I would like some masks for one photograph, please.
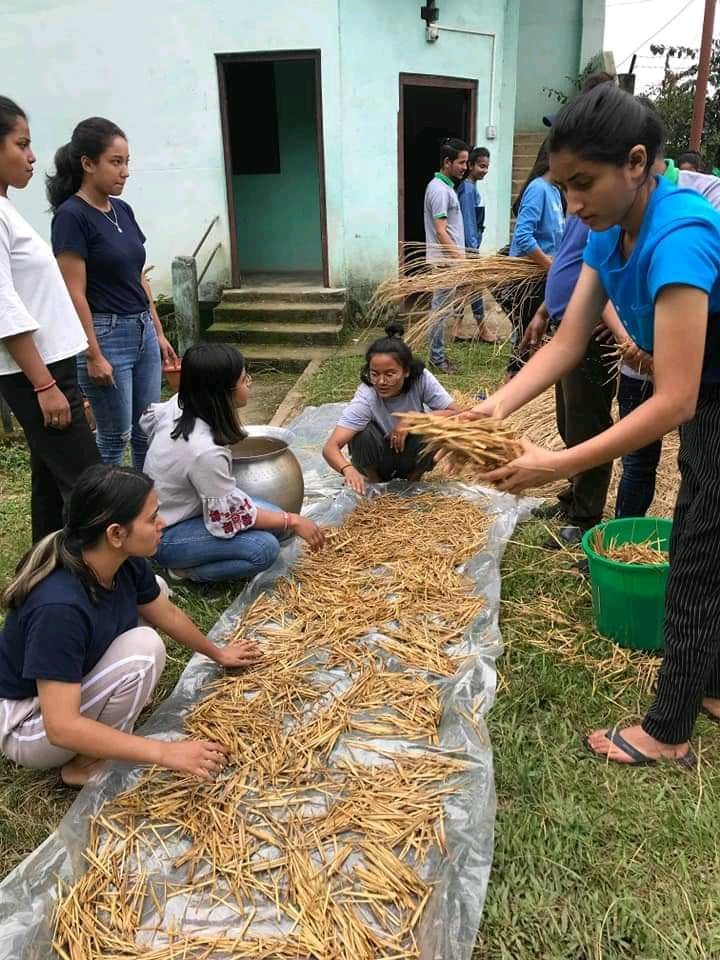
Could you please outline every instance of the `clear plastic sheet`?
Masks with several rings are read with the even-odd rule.
[[[432,485],[435,491],[479,501],[493,518],[486,549],[463,566],[488,603],[452,653],[464,656],[459,670],[449,679],[419,672],[439,687],[443,708],[438,746],[367,739],[365,750],[339,741],[335,757],[350,749],[356,760],[367,764],[383,762],[372,749],[373,744],[399,752],[434,751],[464,758],[469,766],[459,777],[460,789],[445,801],[447,855],[430,857],[422,873],[435,887],[416,935],[422,960],[471,960],[485,898],[492,860],[495,810],[492,752],[484,717],[493,704],[496,687],[495,661],[502,648],[498,624],[501,557],[524,505],[509,496],[454,483]],[[0,884],[0,960],[42,960],[55,956],[50,945],[52,915],[59,878],[70,881],[83,870],[82,852],[87,842],[89,819],[103,803],[136,782],[141,770],[117,764],[98,782],[84,788],[55,832]],[[340,404],[305,409],[290,426],[295,438],[293,448],[304,468],[308,507],[305,512],[319,522],[337,525],[358,502],[355,496],[341,488],[340,479],[324,463],[318,451],[336,421]],[[173,692],[138,732],[169,741],[182,737],[183,718],[202,694],[207,683],[219,675],[220,669],[205,657],[193,655]],[[275,580],[286,575],[300,547],[292,542],[285,544],[275,565],[250,583],[217,622],[209,636],[218,640],[232,631],[245,607],[261,593],[271,590]],[[196,914],[196,925],[222,933],[232,926],[233,917],[216,912]],[[408,495],[427,490],[427,485],[388,484],[387,489]],[[405,668],[399,660],[385,656],[389,670],[399,671]],[[165,914],[182,913],[187,904],[169,904]],[[166,873],[158,858],[157,875]],[[354,745],[363,738],[352,735]],[[372,635],[364,639],[372,647]]]

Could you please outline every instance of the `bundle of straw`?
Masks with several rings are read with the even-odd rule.
[[[661,546],[658,538],[637,542],[618,543],[617,538],[613,537],[606,542],[602,531],[597,527],[593,532],[590,542],[593,550],[600,556],[613,561],[629,564],[644,565],[659,565],[668,563],[668,551]]]
[[[532,295],[545,274],[542,268],[527,258],[492,255],[468,255],[463,259],[425,262],[425,244],[406,244],[405,272],[397,277],[388,278],[377,287],[370,304],[370,314],[382,325],[387,314],[408,299],[412,298],[412,306],[405,314],[410,324],[404,340],[412,347],[418,347],[425,339],[430,329],[439,318],[462,312],[486,290],[500,299],[505,310],[518,310],[526,298]],[[448,298],[444,300],[442,307],[433,311],[431,307],[432,295],[440,291],[449,291]]]
[[[440,417],[424,413],[404,413],[401,418],[409,433],[421,436],[424,440],[424,450],[431,453],[442,451],[449,455],[449,467],[453,475],[473,476],[503,466],[521,454],[522,447],[515,433],[501,419],[485,418],[474,420],[465,420],[458,417]]]
[[[629,351],[637,346],[631,339],[625,339],[610,346],[607,352],[610,365],[610,380],[615,379],[620,373],[622,368],[626,362],[626,356]],[[654,363],[651,357],[639,372],[652,379],[654,376]]]

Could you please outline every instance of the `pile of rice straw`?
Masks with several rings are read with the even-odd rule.
[[[319,554],[302,554],[291,579],[281,581],[273,594],[261,594],[245,611],[235,635],[256,637],[264,653],[264,661],[247,671],[228,674],[213,684],[186,719],[186,733],[222,742],[229,752],[229,767],[213,782],[153,769],[93,817],[83,876],[60,892],[55,918],[54,949],[65,960],[97,957],[192,960],[213,956],[329,960],[413,960],[421,955],[415,932],[433,892],[432,871],[446,852],[443,805],[463,786],[464,759],[440,751],[401,752],[402,743],[437,744],[442,708],[435,678],[453,675],[459,664],[463,634],[485,605],[473,592],[473,582],[456,568],[485,545],[490,519],[475,503],[429,493],[412,499],[386,495],[359,505],[340,528],[329,531],[327,547]],[[401,660],[405,671],[390,673],[377,648]],[[378,746],[366,736],[397,742],[398,750]],[[356,762],[353,747],[361,748],[365,763]],[[370,642],[360,638],[382,629]],[[478,734],[477,720],[466,717]]]
[[[424,413],[406,413],[402,415],[403,425],[407,427],[408,433],[421,436],[424,441],[424,451],[431,453],[442,451],[448,455],[449,472],[455,477],[462,476],[471,479],[479,474],[504,465],[520,455],[522,448],[516,435],[501,419],[485,418],[474,420],[462,420],[458,416],[442,417]]]
[[[668,563],[668,551],[661,546],[658,538],[637,542],[618,543],[617,538],[612,536],[606,543],[604,533],[597,527],[590,538],[590,545],[597,555],[617,562],[636,565],[659,565]]]
[[[484,292],[489,292],[502,299],[504,308],[518,309],[525,298],[531,295],[546,272],[530,259],[497,255],[469,255],[464,258],[433,263],[425,261],[425,244],[406,244],[405,273],[397,277],[388,278],[377,287],[369,307],[370,314],[381,327],[387,314],[410,299],[412,306],[403,313],[410,324],[404,338],[411,347],[419,347],[426,339],[429,330],[440,317],[461,312]],[[431,310],[432,295],[439,291],[450,291],[449,297],[438,310]]]

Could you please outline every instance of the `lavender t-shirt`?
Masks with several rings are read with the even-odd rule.
[[[453,402],[452,397],[429,371],[424,370],[421,376],[414,381],[406,392],[386,400],[381,397],[374,388],[364,383],[359,385],[353,398],[343,411],[336,426],[359,432],[364,429],[372,420],[388,435],[397,427],[397,419],[393,413],[421,412],[425,409],[432,410],[444,410]]]

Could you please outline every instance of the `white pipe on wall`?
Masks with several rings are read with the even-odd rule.
[[[469,28],[463,28],[447,26],[435,24],[436,29],[440,31],[467,34],[485,37],[491,40],[491,59],[488,125],[494,127],[496,75],[496,33],[477,30]]]

